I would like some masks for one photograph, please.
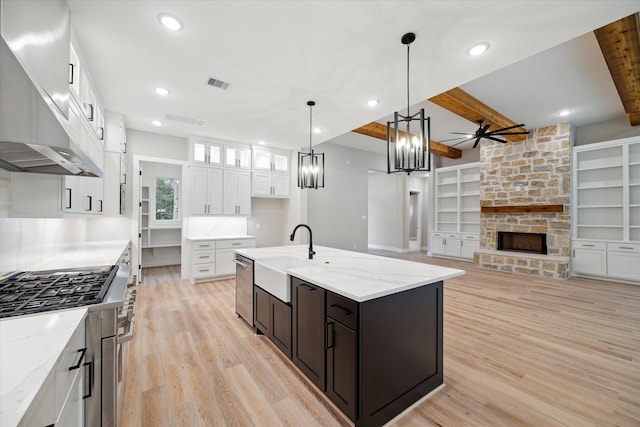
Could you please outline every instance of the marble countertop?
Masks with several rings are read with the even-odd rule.
[[[187,237],[187,240],[192,241],[196,241],[219,240],[236,240],[255,239],[255,236],[247,235],[238,235],[234,236],[207,236],[203,237],[199,236],[191,236]]]
[[[17,425],[25,414],[34,398],[49,376],[54,375],[53,368],[76,329],[86,318],[87,308],[74,309],[0,320],[0,425],[4,427],[12,427]]]
[[[294,245],[275,247],[235,249],[237,253],[258,262],[280,257],[291,257],[306,261],[308,265],[292,267],[285,271],[291,275],[356,301],[361,302],[389,295],[428,284],[462,275],[464,270],[455,269],[420,263],[319,246],[314,246],[315,254],[313,260],[308,260],[308,245]]]
[[[79,242],[65,245],[58,250],[55,255],[45,258],[35,264],[25,267],[24,270],[35,271],[58,269],[83,268],[116,264],[118,260],[123,253],[129,243],[129,240],[117,240],[113,241],[91,241]]]

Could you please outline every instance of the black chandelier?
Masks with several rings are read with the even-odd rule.
[[[406,116],[395,111],[393,122],[387,122],[387,173],[402,172],[410,173],[416,171],[430,171],[430,117],[425,118],[424,108],[411,116],[409,109],[409,51],[410,45],[416,38],[415,33],[407,33],[401,37],[401,43],[407,46],[407,111]],[[414,131],[419,130],[417,135],[411,133],[411,125],[414,121]]]
[[[316,103],[313,101],[308,101],[307,104],[310,108],[310,126],[309,149],[309,153],[298,152],[298,186],[302,189],[307,188],[311,188],[315,189],[324,187],[324,153],[315,153],[312,147],[312,137],[313,133],[312,120],[312,108]]]

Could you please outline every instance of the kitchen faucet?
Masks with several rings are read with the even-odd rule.
[[[315,254],[315,251],[313,251],[312,234],[311,228],[308,225],[304,224],[298,224],[294,229],[291,235],[290,236],[290,241],[294,241],[295,234],[298,228],[303,227],[307,229],[309,233],[309,256],[308,254],[309,259],[313,259],[313,255]]]

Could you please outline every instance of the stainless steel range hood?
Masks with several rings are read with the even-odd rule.
[[[14,172],[23,172],[71,175],[102,176],[101,167],[97,166],[70,136],[71,127],[68,118],[68,111],[62,111],[60,105],[68,108],[69,96],[68,86],[51,94],[41,85],[36,86],[24,69],[34,69],[41,73],[48,73],[47,64],[37,63],[37,55],[33,52],[29,52],[29,42],[37,36],[42,40],[50,40],[37,33],[15,32],[12,37],[8,14],[9,6],[13,7],[35,3],[39,9],[43,2],[7,2],[6,0],[1,3],[2,36],[0,36],[0,167]],[[62,52],[62,60],[68,64],[68,47],[69,43],[68,24],[68,9],[63,1],[64,10],[57,14],[63,22],[56,27],[58,43],[67,46],[67,57]],[[18,51],[23,63],[22,65],[10,47]],[[67,35],[60,35],[66,23]],[[11,19],[11,25],[17,20]],[[56,2],[45,2],[52,5]]]

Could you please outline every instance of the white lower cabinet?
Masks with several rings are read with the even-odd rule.
[[[614,243],[607,243],[607,275],[614,278],[618,278],[628,280],[640,281],[640,244]]]
[[[431,246],[430,251],[433,255],[437,255],[449,257],[469,259],[473,259],[475,251],[479,249],[479,235],[474,233],[456,233],[435,231],[431,233]]]
[[[479,234],[461,234],[460,245],[460,257],[469,259],[473,259],[475,251],[479,250]]]
[[[572,240],[572,272],[579,275],[596,276],[640,282],[640,244],[634,243],[578,240]]]
[[[53,425],[60,426],[84,426],[84,403],[83,398],[86,366],[84,357],[85,353],[85,323],[82,321],[65,347],[61,356],[35,397],[19,425],[23,427],[37,427]]]
[[[103,182],[102,178],[96,178],[77,176],[64,176],[63,180],[64,184],[62,206],[62,211],[66,213],[91,214],[101,214],[103,210],[103,190],[102,186]]]
[[[255,247],[255,238],[231,239],[216,239],[212,238],[211,240],[192,240],[190,246],[191,278],[191,282],[200,281],[207,279],[227,277],[231,276],[235,274],[235,264],[233,260],[235,256],[235,248]]]

